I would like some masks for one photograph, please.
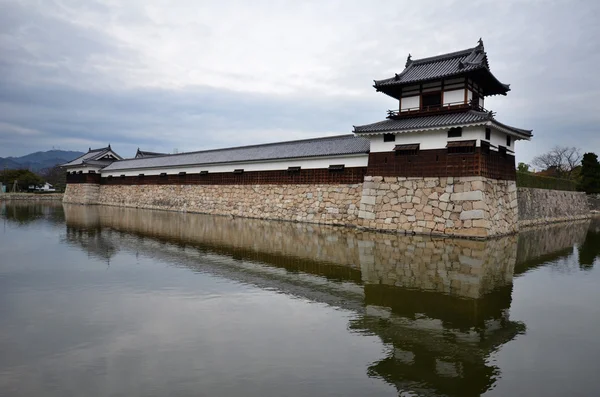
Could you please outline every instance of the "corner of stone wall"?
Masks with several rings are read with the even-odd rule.
[[[517,189],[514,181],[495,180],[479,176],[469,177],[452,177],[418,178],[367,176],[364,183],[359,212],[359,226],[372,229],[421,234],[445,235],[475,238],[484,238],[513,233],[518,230],[517,220],[518,216]]]
[[[91,205],[98,204],[99,200],[100,190],[100,184],[80,183],[78,184],[67,184],[64,195],[63,199],[63,203],[81,204],[86,205]]]

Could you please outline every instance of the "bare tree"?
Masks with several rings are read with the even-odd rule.
[[[556,146],[547,153],[537,156],[533,159],[532,164],[540,169],[553,171],[557,177],[570,179],[573,177],[574,170],[581,164],[582,156],[580,149],[573,147]]]

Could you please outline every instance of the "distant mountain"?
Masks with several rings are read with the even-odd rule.
[[[27,169],[38,173],[47,168],[51,168],[56,165],[68,162],[84,154],[84,152],[56,150],[51,150],[49,151],[32,153],[21,157],[14,157],[0,158],[0,169]]]

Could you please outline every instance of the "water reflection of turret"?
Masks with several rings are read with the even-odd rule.
[[[370,366],[369,373],[397,386],[399,391],[417,391],[426,395],[478,395],[485,392],[493,383],[499,369],[487,363],[488,356],[498,347],[506,343],[525,330],[524,324],[509,320],[512,286],[512,278],[516,257],[516,236],[484,242],[480,241],[431,239],[426,237],[390,237],[363,243],[361,257],[366,309],[365,314],[351,324],[352,329],[377,335],[392,348],[386,357]]]
[[[499,375],[499,369],[488,360],[491,353],[525,331],[525,325],[510,319],[512,284],[515,268],[528,269],[538,255],[553,255],[552,249],[561,252],[584,240],[579,229],[587,229],[587,224],[575,228],[569,225],[565,233],[554,227],[544,229],[534,236],[512,236],[490,241],[478,241],[390,235],[311,225],[118,208],[65,206],[67,226],[74,229],[96,230],[114,249],[139,253],[197,272],[206,272],[257,286],[351,310],[356,314],[349,324],[352,331],[379,336],[389,349],[387,354],[369,367],[369,375],[384,379],[402,391],[417,391],[425,395],[478,395],[489,389]],[[73,240],[85,247],[83,238]],[[568,235],[560,243],[555,239]]]

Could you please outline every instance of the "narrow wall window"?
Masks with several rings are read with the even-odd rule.
[[[507,137],[506,141],[507,147],[510,147],[511,145],[511,136],[507,135]]]
[[[395,140],[395,134],[390,134],[388,133],[383,135],[383,141],[386,142],[394,142]]]
[[[339,172],[344,171],[345,167],[345,165],[344,164],[341,164],[337,165],[330,165],[328,169],[329,169],[330,172]]]
[[[455,138],[462,137],[462,128],[460,127],[455,127],[448,130],[448,138]]]
[[[485,139],[489,141],[490,139],[491,141],[491,130],[490,128],[486,128],[485,131]]]

